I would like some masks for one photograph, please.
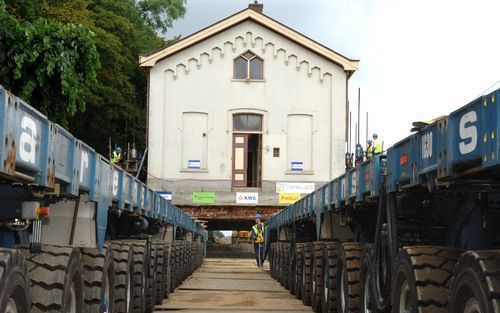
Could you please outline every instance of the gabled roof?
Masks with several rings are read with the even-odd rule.
[[[359,60],[352,60],[311,39],[304,35],[288,27],[265,15],[248,8],[201,30],[167,47],[147,55],[141,55],[139,58],[139,65],[142,67],[152,67],[159,61],[198,43],[223,31],[247,20],[251,20],[281,35],[323,57],[343,67],[343,69],[351,74],[358,69]]]

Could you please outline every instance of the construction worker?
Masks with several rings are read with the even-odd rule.
[[[121,154],[121,147],[117,146],[114,150],[112,154],[112,158],[111,159],[112,163],[116,164],[120,162],[122,157]]]
[[[372,137],[373,137],[374,154],[379,154],[383,152],[383,143],[379,138],[377,133],[374,133]]]
[[[355,165],[357,166],[361,164],[364,160],[364,153],[363,148],[360,143],[357,143],[355,149]]]
[[[369,139],[367,141],[366,155],[366,158],[369,159],[373,156],[374,152],[373,140]]]
[[[254,245],[254,249],[256,257],[257,266],[260,268],[264,267],[263,266],[264,260],[264,233],[265,227],[263,223],[261,221],[261,215],[257,213],[255,217],[255,221],[256,223],[252,228],[251,233]]]

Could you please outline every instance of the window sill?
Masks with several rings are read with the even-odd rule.
[[[259,83],[263,83],[267,81],[264,79],[234,79],[233,77],[232,82],[241,82],[252,83],[254,82]]]
[[[183,168],[179,170],[181,171],[179,172],[190,173],[208,173],[208,169],[204,168],[205,169],[195,169]]]
[[[286,172],[285,170],[285,175],[314,175],[314,171],[295,171],[287,170]]]

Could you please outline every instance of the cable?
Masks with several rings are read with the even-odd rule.
[[[500,83],[500,79],[498,80],[482,92],[473,99],[476,99],[480,97],[489,90],[496,85]]]

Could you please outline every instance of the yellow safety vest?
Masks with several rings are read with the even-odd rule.
[[[111,159],[112,163],[118,163],[121,159],[121,153],[117,153],[116,151],[113,151],[112,160]]]
[[[264,241],[264,225],[263,223],[259,224],[261,225],[260,230],[257,224],[253,226],[253,229],[254,243],[263,243]]]
[[[374,153],[377,154],[382,153],[383,151],[383,145],[381,140],[380,139],[376,139],[378,140],[375,140],[373,144],[374,146]]]

